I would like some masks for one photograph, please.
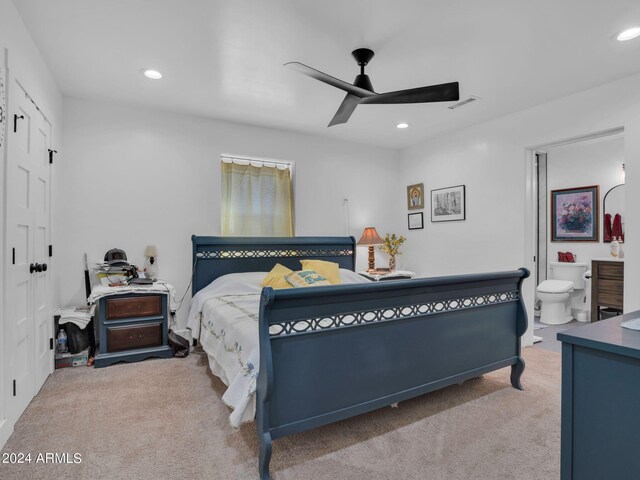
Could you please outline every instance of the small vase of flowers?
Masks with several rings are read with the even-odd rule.
[[[402,236],[396,236],[396,234],[391,234],[387,233],[384,238],[384,242],[380,247],[381,250],[389,255],[389,269],[392,273],[395,270],[396,258],[397,255],[401,254],[400,249],[402,245],[406,240],[406,238]]]

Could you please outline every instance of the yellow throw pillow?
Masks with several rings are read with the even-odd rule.
[[[311,270],[317,272],[332,284],[334,285],[341,284],[341,280],[339,272],[339,265],[338,263],[320,260],[304,259],[306,260],[300,260],[302,266],[302,270]]]
[[[292,270],[278,263],[273,267],[273,268],[266,276],[263,280],[260,285],[263,287],[269,286],[275,289],[290,288],[293,286],[285,280],[285,276],[293,272]]]
[[[325,286],[329,286],[332,284],[329,281],[315,271],[307,270],[293,272],[285,276],[285,280],[292,286],[297,287],[308,287]]]

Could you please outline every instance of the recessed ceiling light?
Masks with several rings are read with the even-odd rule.
[[[640,27],[636,26],[624,30],[615,36],[616,40],[621,41],[626,41],[631,40],[639,36],[640,36]]]
[[[404,129],[409,127],[409,124],[407,123],[401,122],[403,123],[399,123],[395,126],[399,129]]]
[[[162,74],[158,71],[153,69],[143,69],[142,72],[144,76],[150,79],[157,80],[162,78]]]

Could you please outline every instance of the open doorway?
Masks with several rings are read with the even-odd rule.
[[[617,191],[616,197],[623,195],[624,171],[624,138],[622,128],[609,131],[536,147],[530,150],[532,188],[531,196],[533,232],[532,236],[534,291],[534,342],[540,342],[541,347],[560,352],[561,345],[555,338],[559,331],[588,323],[590,318],[591,302],[591,287],[589,273],[593,259],[608,259],[611,245],[606,242],[605,213],[610,222],[614,215],[621,212],[605,212],[605,196],[609,199],[608,192]],[[580,229],[570,222],[576,219],[581,220]],[[565,225],[572,225],[565,231],[578,233],[563,235]],[[542,283],[546,281],[562,280],[565,284],[550,282]],[[572,203],[574,197],[580,200],[580,204]],[[559,302],[550,309],[548,303]],[[554,315],[544,314],[554,310]],[[567,282],[575,285],[570,289]],[[583,192],[586,200],[582,202]],[[583,226],[585,231],[579,231]]]

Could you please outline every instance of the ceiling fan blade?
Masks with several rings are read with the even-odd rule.
[[[328,126],[329,127],[334,125],[347,123],[347,122],[355,109],[360,103],[362,99],[355,95],[348,93],[339,107],[338,110],[332,119]]]
[[[358,87],[317,70],[298,62],[290,62],[283,65],[317,80],[345,91],[348,93],[358,97],[368,97],[376,94],[372,92]]]
[[[398,91],[383,93],[363,98],[361,103],[365,104],[393,104],[455,101],[459,100],[459,82],[448,83]]]

